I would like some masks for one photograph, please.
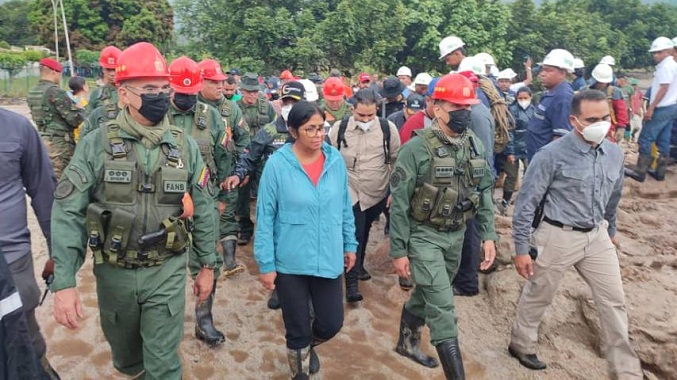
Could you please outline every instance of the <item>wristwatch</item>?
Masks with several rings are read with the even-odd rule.
[[[216,266],[216,265],[202,264],[201,267],[201,269],[205,269],[214,270]]]

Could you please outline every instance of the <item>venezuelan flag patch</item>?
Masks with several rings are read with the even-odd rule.
[[[203,189],[208,185],[210,178],[210,174],[209,170],[207,170],[206,166],[203,166],[202,170],[200,172],[199,178],[197,183],[199,187]]]

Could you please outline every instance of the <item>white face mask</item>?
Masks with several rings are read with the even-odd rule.
[[[519,106],[523,109],[527,109],[531,104],[531,100],[518,100],[518,102]]]
[[[286,105],[281,108],[281,115],[284,120],[287,121],[289,114],[292,108],[292,107],[291,103],[290,105]]]
[[[369,129],[373,124],[374,120],[373,119],[367,122],[356,121],[356,125],[365,132],[369,130]]]
[[[579,130],[585,140],[591,143],[598,144],[602,143],[608,132],[611,126],[610,121],[603,120],[598,122],[591,124],[581,131]],[[576,118],[577,122],[579,120]]]

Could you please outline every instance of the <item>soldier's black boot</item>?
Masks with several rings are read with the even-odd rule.
[[[657,166],[655,171],[653,170],[648,170],[647,173],[651,175],[656,181],[663,181],[665,180],[665,176],[667,169],[669,157],[665,156],[660,156],[657,160]]]
[[[310,349],[309,374],[314,374],[318,373],[320,369],[320,363],[319,358],[314,348],[315,347],[325,342],[326,340],[318,338],[313,335],[313,338]]]
[[[446,340],[436,346],[437,351],[447,380],[465,380],[465,374],[460,350],[457,337],[449,340]]]
[[[273,290],[267,303],[267,306],[269,309],[276,310],[280,308],[280,304],[278,296],[277,290]]]
[[[637,162],[637,165],[625,168],[624,170],[625,176],[629,177],[639,182],[644,182],[645,180],[647,171],[653,161],[653,157],[649,156],[639,155]]]
[[[213,347],[225,342],[225,338],[224,334],[216,329],[213,324],[212,311],[213,301],[215,296],[216,284],[215,280],[212,292],[204,302],[197,304],[195,309],[196,313],[196,317],[195,334],[198,339],[203,341]]]
[[[353,303],[358,302],[363,300],[363,295],[359,292],[358,283],[358,276],[356,270],[352,270],[349,272],[345,273],[346,293],[346,301],[349,303]]]
[[[229,239],[228,237],[219,241],[222,247],[224,264],[223,268],[224,276],[229,277],[244,272],[244,267],[240,264],[236,262],[235,257],[236,248],[237,242],[233,237]]]
[[[305,348],[296,350],[290,349],[287,350],[288,359],[290,370],[290,375],[293,380],[308,380],[310,375],[310,347],[305,347]]]
[[[421,335],[421,331],[425,322],[423,319],[418,317],[407,311],[406,307],[403,307],[400,325],[400,331],[398,343],[397,342],[396,352],[424,366],[431,368],[437,367],[439,365],[436,359],[427,355],[420,350]]]

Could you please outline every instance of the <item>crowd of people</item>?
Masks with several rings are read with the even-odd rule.
[[[16,334],[4,356],[14,357],[11,378],[60,378],[47,359],[45,342],[35,318],[40,292],[34,278],[25,202],[28,194],[51,254],[43,274],[54,297],[54,318],[68,329],[78,329],[83,312],[75,276],[91,251],[103,333],[110,346],[114,368],[133,379],[181,379],[179,348],[183,335],[187,273],[192,277],[195,306],[195,337],[213,348],[228,340],[213,324],[218,278],[236,276],[246,270],[237,260],[238,247],[252,243],[261,285],[271,291],[268,308],[282,310],[291,379],[305,379],[321,370],[316,347],[341,332],[345,303],[376,302],[361,295],[359,283],[372,279],[365,258],[372,225],[383,216],[399,286],[410,295],[402,310],[396,352],[427,368],[441,367],[447,379],[465,379],[453,298],[479,295],[479,273],[494,270],[498,236],[495,230],[495,215],[512,215],[515,269],[526,281],[518,305],[507,352],[532,371],[547,368],[537,355],[538,327],[565,271],[573,265],[592,289],[605,339],[609,374],[616,379],[643,379],[640,363],[628,335],[627,314],[616,249],[616,215],[625,176],[644,183],[647,174],[663,182],[671,159],[671,134],[677,118],[677,41],[659,36],[648,49],[657,64],[651,88],[644,95],[636,80],[615,69],[614,57],[605,56],[587,78],[583,61],[564,49],[553,49],[537,66],[527,57],[520,80],[512,68],[499,69],[493,57],[484,51],[471,57],[461,37],[449,36],[439,42],[439,57],[452,72],[438,77],[403,66],[380,82],[376,74],[360,73],[355,84],[334,68],[326,78],[314,73],[303,80],[288,70],[266,78],[254,73],[223,69],[217,60],[195,61],[182,55],[168,64],[156,47],[143,41],[122,50],[110,45],[101,51],[102,85],[91,90],[79,76],[69,80],[70,94],[59,87],[63,66],[49,57],[40,61],[41,80],[27,97],[33,121],[0,109],[1,208],[6,214],[0,233],[0,269],[11,272],[0,284]],[[638,134],[638,164],[624,168],[624,151]],[[437,358],[421,351],[422,327],[428,326]],[[251,221],[250,206],[256,202],[256,224]],[[498,182],[502,184],[502,196],[494,198]],[[545,90],[533,91],[535,81]]]

